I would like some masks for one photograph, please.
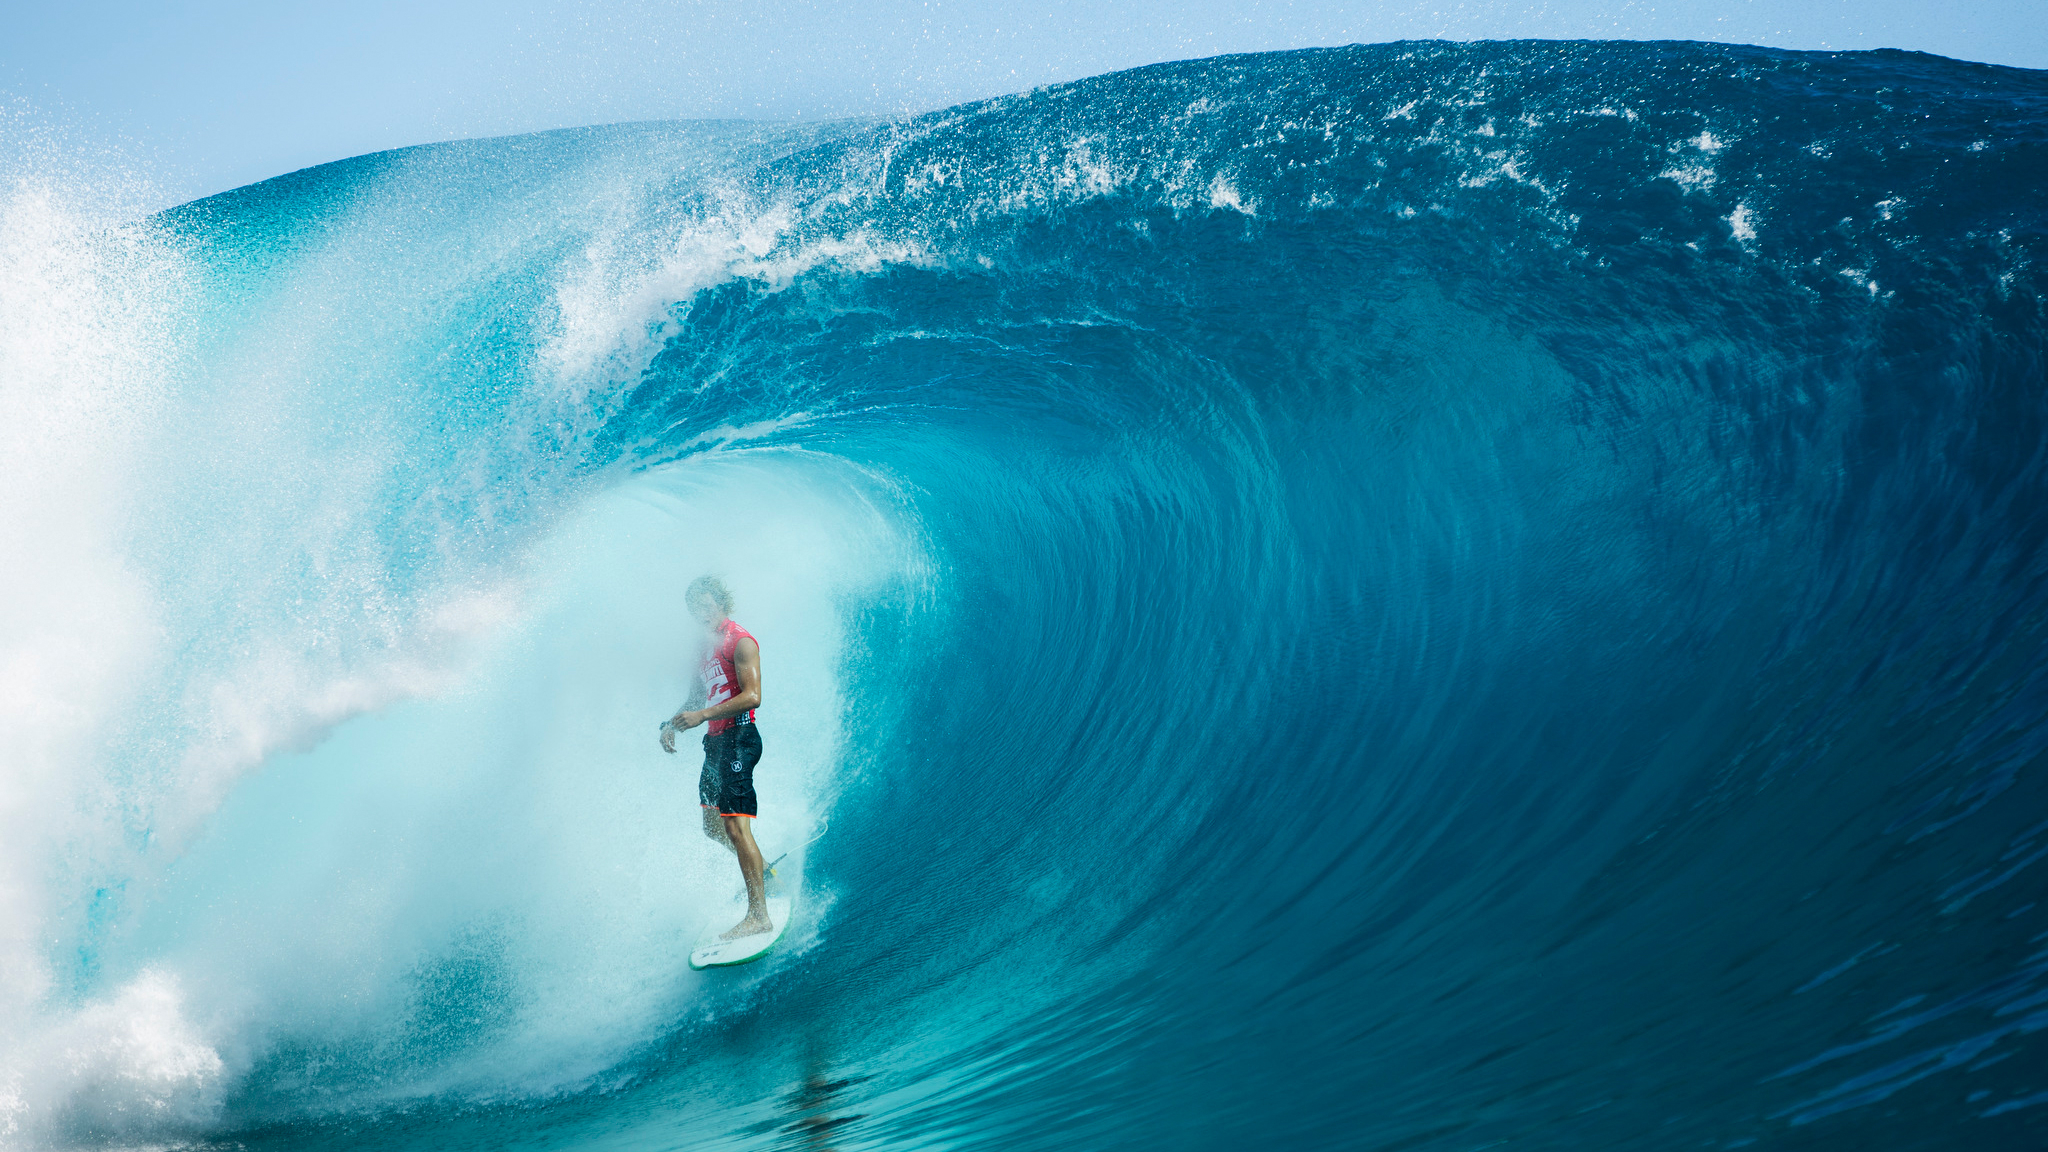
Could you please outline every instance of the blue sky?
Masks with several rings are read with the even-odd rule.
[[[155,178],[167,200],[204,194],[316,163],[405,144],[626,120],[719,116],[803,118],[911,111],[1152,62],[1224,53],[1424,37],[1706,39],[1808,49],[1905,48],[2006,65],[2048,69],[2048,0],[1557,0],[1553,2],[1161,0],[622,0],[592,2],[363,0],[348,6],[221,0],[145,4],[124,0],[87,0],[71,4],[12,4],[0,36],[0,86],[14,119],[115,148]]]

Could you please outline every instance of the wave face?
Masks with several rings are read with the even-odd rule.
[[[402,150],[301,172],[108,230],[23,189],[7,205],[8,796],[0,811],[0,1138],[22,1147],[225,1142],[240,1147],[1928,1148],[2033,1146],[2048,1123],[2048,514],[2048,76],[1899,53],[1816,55],[1693,44],[1396,44],[1161,65],[889,123],[636,125]],[[760,835],[805,896],[788,944],[752,969],[690,974],[678,946],[729,906],[732,865],[696,834],[695,756],[663,757],[653,735],[692,670],[680,588],[704,570],[725,573],[766,663]]]

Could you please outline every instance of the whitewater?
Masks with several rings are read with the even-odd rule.
[[[643,123],[407,148],[316,167],[149,215],[101,211],[107,180],[10,148],[0,231],[0,1148],[2022,1148],[2048,1131],[2048,74],[1900,53],[1795,53],[1720,44],[1401,43],[1162,64],[891,121]],[[759,838],[803,896],[785,943],[752,967],[691,973],[683,957],[698,926],[729,909],[735,869],[696,832],[695,761],[655,742],[696,670],[683,586],[718,573],[764,653]]]

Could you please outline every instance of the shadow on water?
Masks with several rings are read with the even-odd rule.
[[[805,1080],[786,1097],[787,1120],[778,1130],[785,1135],[775,1146],[795,1152],[836,1152],[844,1127],[865,1118],[863,1113],[841,1111],[846,1091],[867,1080],[867,1076],[835,1077],[826,1061],[814,1051]]]

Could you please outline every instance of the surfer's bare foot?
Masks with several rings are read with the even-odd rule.
[[[732,929],[722,934],[720,938],[724,940],[733,940],[753,935],[765,933],[772,930],[772,923],[766,915],[751,914]]]

